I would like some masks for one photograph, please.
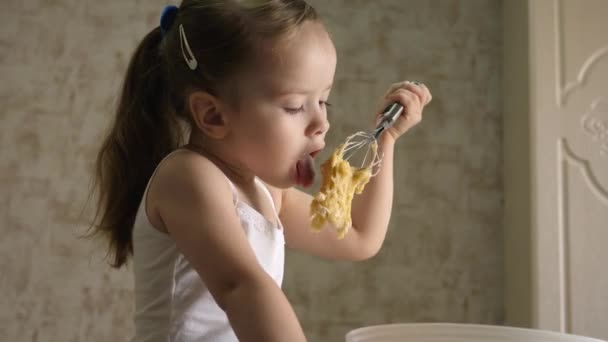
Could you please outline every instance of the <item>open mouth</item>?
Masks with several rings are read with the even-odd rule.
[[[305,156],[296,163],[296,183],[301,186],[305,187],[309,187],[314,182],[315,174],[315,164],[313,158],[322,150],[317,150],[312,152]]]

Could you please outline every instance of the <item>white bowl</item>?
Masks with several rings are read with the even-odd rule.
[[[350,331],[346,336],[346,342],[482,342],[600,342],[608,342],[602,340],[586,337],[549,331],[501,326],[470,324],[444,323],[408,323],[406,324],[389,324],[364,327]]]

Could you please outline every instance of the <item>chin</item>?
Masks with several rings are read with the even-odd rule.
[[[292,187],[297,185],[293,177],[266,177],[258,176],[264,183],[271,186],[275,188],[284,190]]]
[[[285,190],[298,185],[295,181],[290,179],[291,180],[286,180],[280,184],[279,184],[276,186],[277,188]]]

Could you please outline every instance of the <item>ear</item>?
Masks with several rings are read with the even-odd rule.
[[[207,136],[216,139],[223,139],[227,134],[229,129],[227,116],[223,109],[224,107],[219,99],[209,93],[202,91],[193,92],[189,97],[189,107],[195,123],[198,128]]]

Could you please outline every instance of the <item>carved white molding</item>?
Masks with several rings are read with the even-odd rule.
[[[570,249],[569,240],[569,226],[567,218],[567,214],[570,212],[569,207],[569,200],[567,180],[568,180],[568,158],[563,156],[568,154],[567,142],[564,138],[558,141],[557,157],[558,161],[557,175],[558,181],[558,194],[557,198],[558,202],[558,228],[557,232],[558,248],[559,292],[560,299],[559,312],[560,331],[566,333],[572,333],[571,303],[570,300],[570,262],[569,253]]]
[[[561,2],[560,0],[554,0],[553,5],[554,31],[553,29],[555,47],[554,51],[555,57],[555,74],[556,78],[555,87],[556,104],[557,108],[561,108],[563,105],[562,87],[563,83],[562,81],[563,73],[563,37],[562,30],[563,30],[561,17],[562,13]]]
[[[563,110],[568,97],[578,91],[582,91],[589,77],[597,65],[604,60],[608,60],[608,46],[602,46],[589,55],[579,69],[575,80],[563,82],[565,68],[564,61],[565,54],[564,43],[563,10],[562,6],[563,0],[554,0],[553,5],[555,56],[556,94],[556,107]],[[581,118],[581,127],[583,133],[599,146],[599,155],[603,157],[608,156],[608,102],[600,98],[592,101],[590,108]],[[582,155],[587,153],[576,153],[567,142],[567,138],[563,137],[564,156],[570,162],[578,166],[591,190],[601,202],[608,204],[608,192],[593,172],[593,163],[601,162],[591,155]],[[586,152],[578,149],[577,152]]]
[[[608,98],[608,79],[605,74],[608,58],[607,40],[600,34],[589,41],[576,41],[575,34],[569,34],[571,29],[584,30],[589,25],[566,21],[583,13],[570,5],[576,6],[578,0],[546,0],[540,1],[532,0],[531,22],[536,31],[531,32],[530,41],[538,51],[538,70],[532,70],[535,80],[533,92],[530,97],[538,103],[540,123],[534,130],[542,139],[537,140],[540,146],[532,146],[551,156],[536,159],[540,172],[536,174],[539,184],[536,190],[544,193],[536,198],[537,205],[533,210],[538,227],[538,240],[532,242],[538,250],[539,269],[535,270],[539,282],[537,290],[539,295],[537,320],[543,327],[568,333],[581,329],[579,323],[589,305],[578,300],[574,280],[582,271],[586,276],[587,268],[577,269],[575,262],[591,262],[595,253],[579,255],[578,245],[573,245],[573,237],[578,238],[582,227],[572,226],[579,218],[586,219],[586,206],[579,206],[579,200],[589,200],[608,208],[608,159],[599,153],[606,153],[607,122],[602,103],[593,99],[599,97]],[[546,190],[556,190],[555,197],[547,197]],[[589,218],[589,222],[595,225],[600,218]],[[584,51],[576,50],[578,44],[585,47]],[[550,90],[548,99],[545,90]],[[545,144],[551,140],[551,147]],[[568,60],[568,55],[576,58]],[[567,12],[572,7],[573,13]]]
[[[564,51],[563,34],[564,30],[562,17],[563,17],[562,0],[554,0],[553,4],[554,16],[554,36],[556,47],[555,46],[556,76],[556,103],[558,108],[562,108],[568,97],[571,94],[578,88],[584,85],[594,66],[598,64],[603,58],[608,57],[608,46],[602,46],[589,55],[580,68],[575,80],[564,82],[564,69],[565,67],[563,63],[565,50]]]
[[[575,154],[570,147],[568,142],[564,137],[561,141],[562,151],[563,159],[567,161],[578,168],[585,182],[591,191],[600,202],[608,206],[608,191],[602,187],[596,176],[594,174],[591,167],[591,163]],[[565,178],[560,180],[559,184],[563,187],[566,180]]]
[[[570,227],[568,217],[570,210],[569,206],[570,201],[568,181],[572,174],[568,172],[568,165],[575,166],[588,187],[597,199],[608,207],[608,192],[602,188],[591,169],[589,161],[583,159],[579,157],[573,152],[565,138],[558,140],[557,158],[558,162],[557,177],[558,194],[557,198],[558,204],[558,248],[559,290],[560,302],[559,311],[560,328],[562,332],[569,333],[573,333],[572,328],[571,279],[572,279],[570,259]]]
[[[595,142],[599,145],[599,152],[602,157],[608,157],[608,100],[600,98],[593,101],[590,109],[581,119],[581,126],[583,127],[583,131]]]
[[[588,57],[579,70],[579,71],[575,80],[569,82],[563,87],[561,97],[562,98],[561,103],[564,104],[568,96],[576,89],[584,85],[588,77],[591,72],[593,66],[598,64],[602,58],[608,57],[608,46],[600,48],[594,52]]]

